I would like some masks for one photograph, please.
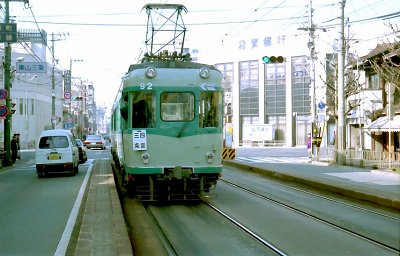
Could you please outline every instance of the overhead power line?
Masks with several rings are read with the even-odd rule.
[[[17,22],[29,23],[33,23],[53,25],[60,25],[83,26],[112,26],[119,27],[117,26],[124,27],[146,27],[146,24],[139,24],[117,23],[92,23],[70,22],[55,22],[39,21],[37,22],[25,20],[20,20]],[[235,21],[213,22],[190,23],[185,24],[187,25],[194,26],[222,25],[237,24],[241,24],[259,22],[284,21],[282,20],[293,20],[305,17],[306,16],[297,16],[293,17],[294,16],[290,17],[276,18],[251,20]]]

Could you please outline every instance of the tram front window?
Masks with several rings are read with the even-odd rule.
[[[154,106],[155,98],[153,93],[149,92],[134,92],[132,95],[132,128],[150,128],[155,127],[155,110]]]
[[[189,92],[162,92],[161,95],[161,119],[164,121],[192,121],[194,118],[194,97],[193,93]]]

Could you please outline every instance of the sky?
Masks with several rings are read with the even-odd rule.
[[[331,49],[338,36],[340,9],[340,1],[314,0],[253,0],[243,1],[221,0],[186,1],[154,0],[149,2],[140,0],[29,0],[29,8],[20,2],[10,2],[10,15],[19,28],[47,30],[48,40],[51,39],[51,33],[55,33],[55,58],[59,60],[58,67],[68,71],[72,60],[72,75],[94,83],[96,104],[110,109],[121,82],[121,78],[126,72],[130,64],[136,64],[146,49],[144,42],[146,34],[147,16],[143,6],[149,3],[183,4],[189,12],[183,14],[183,20],[187,29],[186,38],[190,47],[196,48],[206,56],[201,59],[214,61],[219,52],[233,48],[240,39],[266,33],[273,35],[285,34],[288,38],[308,40],[308,33],[303,29],[309,27],[310,2],[313,8],[313,22],[317,27],[316,34],[317,49]],[[400,5],[398,0],[346,0],[345,15],[350,21],[349,36],[353,41],[352,49],[362,56],[367,54],[377,43],[386,41],[392,31],[387,24],[400,25]],[[47,61],[51,63],[51,54],[47,52]],[[308,54],[306,47],[304,54]]]

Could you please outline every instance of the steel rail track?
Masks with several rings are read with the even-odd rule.
[[[153,226],[167,254],[171,256],[177,256],[178,254],[174,248],[173,244],[170,241],[167,236],[164,232],[162,228],[158,222],[156,218],[153,214],[149,206],[145,204],[143,204],[143,206],[145,209],[153,224]]]
[[[364,235],[355,232],[318,217],[296,208],[284,203],[280,202],[277,200],[268,197],[264,195],[260,194],[242,186],[235,184],[232,182],[222,179],[219,180],[229,185],[258,197],[276,204],[280,206],[298,213],[318,221],[325,224],[342,231],[354,236],[358,237],[386,249],[399,254],[400,256],[400,250],[389,245],[384,244],[374,239],[372,239]],[[398,219],[391,216],[384,215],[382,216],[393,218],[398,221]],[[307,191],[303,191],[311,194],[313,194]],[[297,187],[296,190],[300,190]]]
[[[290,186],[282,182],[278,182],[273,180],[262,178],[261,179],[280,186],[293,190],[306,194],[333,202],[337,204],[345,205],[345,206],[360,210],[391,219],[400,222],[400,218],[369,209],[356,205],[342,201],[336,199],[330,198],[330,197],[315,193],[295,187],[291,186]],[[225,182],[229,183],[230,182],[222,178],[219,180]]]
[[[254,239],[265,246],[272,251],[281,256],[286,256],[287,254],[270,243],[266,240],[261,237],[254,232],[253,232],[249,229],[236,220],[225,213],[220,209],[219,209],[215,206],[209,202],[205,200],[203,200],[203,202],[228,220],[241,229],[249,235]]]

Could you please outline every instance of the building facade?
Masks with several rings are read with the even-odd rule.
[[[77,136],[89,133],[97,133],[96,118],[96,104],[94,98],[94,88],[92,83],[88,82],[84,82],[74,83],[69,95],[66,96],[64,71],[55,65],[53,73],[52,63],[46,62],[46,46],[47,42],[43,42],[42,34],[46,35],[43,30],[41,34],[36,31],[30,31],[30,33],[23,33],[25,42],[12,45],[11,62],[11,89],[9,93],[13,107],[14,112],[11,119],[11,136],[16,133],[20,133],[20,145],[22,149],[30,148],[34,148],[36,143],[37,138],[42,130],[56,128],[70,129]],[[20,66],[30,67],[40,64],[43,69],[39,70],[34,69],[30,70],[24,70],[16,67]],[[0,137],[4,142],[4,119],[0,119]],[[0,88],[4,88],[4,69],[0,67]],[[54,95],[55,114],[52,113],[53,99]],[[4,49],[0,49],[0,54],[4,59]]]
[[[223,72],[225,93],[225,105],[226,121],[233,124],[234,145],[238,146],[248,144],[298,146],[305,145],[308,132],[310,132],[310,85],[311,81],[310,74],[310,63],[308,55],[285,57],[285,61],[281,63],[263,63],[262,58],[251,60],[241,60],[215,64],[216,68]],[[262,124],[269,124],[274,129],[271,131],[262,128]],[[251,137],[248,133],[249,127],[256,128]],[[259,135],[265,131],[265,137]],[[269,136],[268,132],[272,132],[272,136]]]

